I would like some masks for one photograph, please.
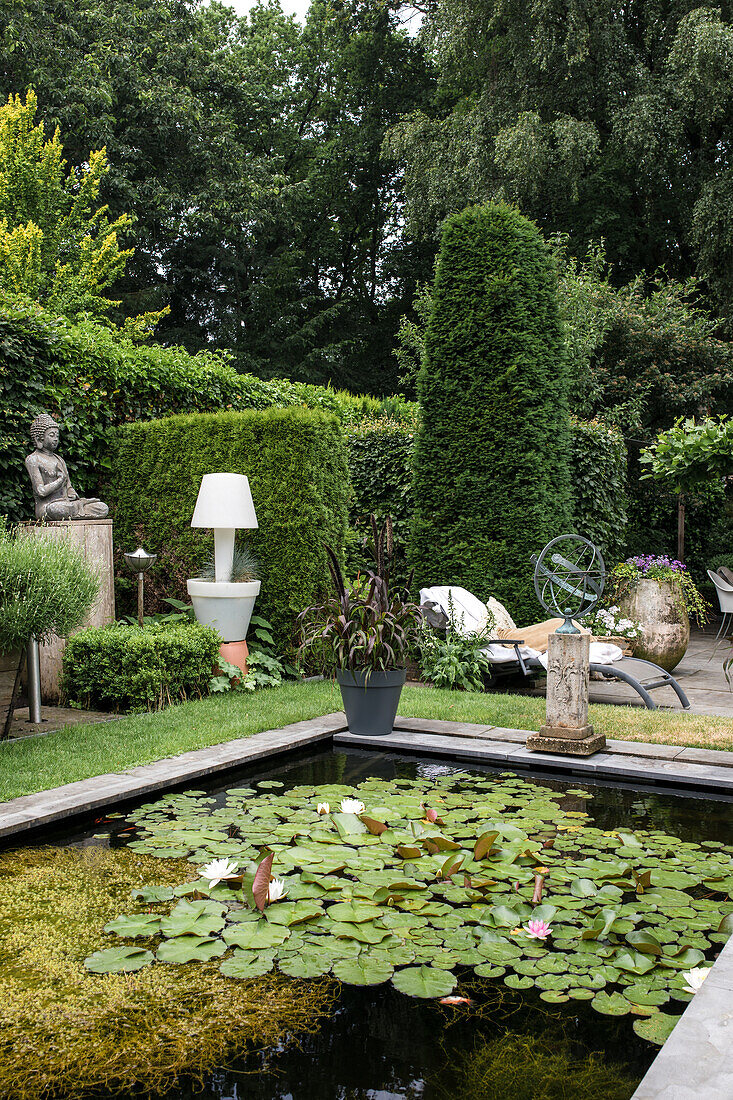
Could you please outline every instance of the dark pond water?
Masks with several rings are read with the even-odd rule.
[[[194,1092],[184,1080],[165,1100],[316,1100],[441,1100],[459,1096],[474,1100],[526,1100],[583,1095],[584,1100],[630,1097],[657,1051],[634,1034],[631,1017],[601,1016],[584,1001],[550,1006],[535,993],[516,993],[499,982],[476,978],[467,970],[461,973],[461,992],[469,992],[474,1002],[470,1008],[449,1008],[403,996],[390,985],[365,989],[343,986],[333,1017],[313,1035],[295,1038],[281,1049],[255,1053],[231,1069],[212,1071],[202,1091]],[[733,845],[733,802],[591,783],[583,779],[582,787],[594,793],[591,801],[569,794],[564,808],[586,810],[594,824],[606,830],[620,827],[664,830],[685,840],[716,840]],[[468,767],[371,752],[321,752],[230,774],[225,785],[209,787],[209,793],[220,796],[243,781],[274,777],[289,786],[335,782],[355,785],[368,777],[410,778],[462,772],[491,773],[492,768]],[[126,819],[95,823],[89,830],[56,837],[62,844],[122,846],[130,837]],[[606,1070],[620,1075],[616,1082],[589,1074],[582,1092],[561,1090],[577,1072],[561,1059],[581,1059],[595,1053]],[[578,789],[578,777],[565,781],[522,772],[522,776],[555,790]]]

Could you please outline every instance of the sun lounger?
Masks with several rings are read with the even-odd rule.
[[[453,629],[465,636],[485,634],[482,638],[482,650],[491,664],[492,677],[489,687],[510,676],[520,676],[531,681],[546,672],[546,655],[526,645],[521,628],[511,637],[485,637],[489,619],[488,608],[469,592],[457,586],[421,589],[420,602],[427,621],[438,627],[452,625]],[[605,679],[621,681],[637,692],[648,709],[658,709],[650,693],[660,687],[670,687],[676,694],[684,710],[690,709],[690,703],[681,687],[671,674],[651,662],[631,657],[624,657],[621,649],[615,646],[591,642],[590,671]]]

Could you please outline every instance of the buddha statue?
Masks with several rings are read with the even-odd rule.
[[[31,438],[36,450],[24,460],[31,480],[34,497],[36,519],[53,521],[83,519],[97,519],[106,517],[109,510],[107,504],[97,498],[80,498],[72,486],[65,462],[56,452],[59,444],[59,426],[49,414],[40,414],[32,423],[30,429]]]

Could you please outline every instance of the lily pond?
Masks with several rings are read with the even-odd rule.
[[[235,987],[269,975],[330,991],[329,1009],[308,1034],[282,1035],[276,1043],[202,1075],[203,1097],[310,1100],[467,1097],[629,1097],[733,929],[733,807],[730,803],[453,766],[370,753],[323,753],[267,768],[218,790],[174,793],[95,826],[93,833],[62,838],[69,850],[99,846],[162,861],[187,861],[191,872],[139,886],[99,934],[99,945],[83,962],[90,977],[171,972],[213,967]],[[191,1087],[183,1077],[164,1095],[183,1100]]]

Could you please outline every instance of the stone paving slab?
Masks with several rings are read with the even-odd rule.
[[[334,736],[334,746],[368,748],[391,752],[418,752],[520,768],[557,771],[573,775],[676,786],[733,794],[733,753],[717,750],[684,749],[679,746],[650,745],[640,742],[608,741],[607,750],[586,758],[547,753],[532,752],[526,748],[527,731],[462,723],[436,722],[424,719],[408,719],[398,716],[392,733],[384,738],[356,737],[347,731]]]
[[[231,768],[330,739],[334,733],[346,728],[343,714],[335,713],[313,720],[301,721],[279,729],[264,732],[135,767],[123,773],[109,773],[19,798],[0,804],[0,839],[21,836],[31,829],[58,825],[79,814],[110,809],[113,805],[157,794],[181,782],[191,782]]]
[[[693,998],[634,1094],[632,1100],[730,1100],[733,1096],[733,939],[729,939],[700,990]]]

